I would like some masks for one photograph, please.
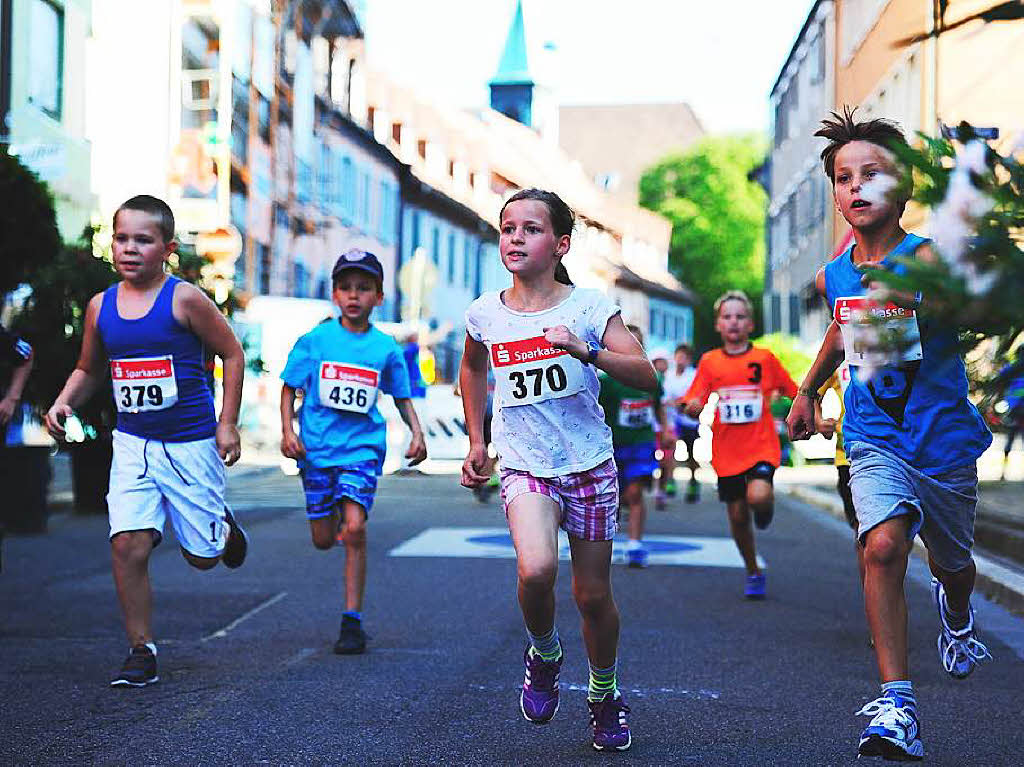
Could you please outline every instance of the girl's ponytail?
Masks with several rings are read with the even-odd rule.
[[[566,268],[560,260],[556,265],[553,277],[555,281],[565,285],[571,286],[574,285],[568,273]]]

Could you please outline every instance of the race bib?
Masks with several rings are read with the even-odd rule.
[[[129,413],[137,413],[164,410],[173,406],[178,400],[178,393],[174,371],[172,355],[151,358],[132,358],[111,360],[111,374],[115,401],[118,412]]]
[[[345,363],[325,361],[320,364],[318,389],[320,404],[333,409],[364,414],[369,412],[376,400],[379,384],[379,373],[376,369]]]
[[[843,362],[839,367],[837,371],[837,376],[840,387],[841,394],[844,395],[851,381],[851,373],[849,364],[847,362]]]
[[[892,359],[885,359],[884,364],[897,364],[919,360],[923,357],[919,328],[915,310],[897,306],[891,302],[881,304],[863,296],[838,298],[835,303],[834,317],[842,332],[846,361],[852,365],[863,365],[881,340],[891,338],[897,340],[897,347],[892,354]]]
[[[580,392],[584,387],[584,373],[582,363],[563,350],[555,349],[542,335],[532,338],[492,344],[491,359],[494,371],[496,390],[503,406],[534,404],[550,399],[565,397]]]
[[[652,426],[654,420],[653,415],[653,402],[649,399],[624,399],[620,401],[618,420],[619,426],[625,428],[642,428]]]
[[[761,389],[756,386],[736,386],[719,389],[718,413],[720,422],[726,424],[744,424],[757,422],[761,419],[763,404],[763,395]]]

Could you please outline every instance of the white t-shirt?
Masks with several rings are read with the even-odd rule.
[[[503,467],[548,477],[586,471],[613,457],[611,433],[598,402],[599,384],[595,369],[553,348],[543,340],[544,329],[562,324],[593,348],[600,348],[608,320],[621,309],[598,290],[575,287],[566,299],[554,307],[539,312],[520,312],[509,309],[501,302],[500,292],[488,292],[476,299],[466,311],[466,329],[470,337],[486,346],[496,381],[492,437]]]
[[[680,374],[676,374],[674,366],[667,371],[663,384],[664,397],[663,402],[666,408],[666,417],[670,425],[676,421],[682,426],[695,427],[699,425],[699,421],[686,415],[683,408],[676,406],[676,402],[686,394],[696,375],[696,370],[695,366],[689,366]]]

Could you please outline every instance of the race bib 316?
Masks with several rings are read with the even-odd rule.
[[[720,422],[726,424],[740,424],[755,423],[761,419],[763,406],[763,395],[761,389],[756,386],[736,386],[732,387],[724,387],[718,390],[719,401],[717,407]]]

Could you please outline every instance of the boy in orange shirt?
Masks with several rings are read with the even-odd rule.
[[[748,339],[754,328],[751,302],[743,291],[728,291],[715,301],[716,328],[723,340],[722,348],[709,351],[700,359],[694,381],[683,398],[687,415],[697,418],[712,392],[717,392],[719,399],[712,429],[712,466],[718,475],[718,497],[726,504],[732,535],[748,570],[744,594],[748,599],[763,599],[767,593],[765,575],[758,566],[751,517],[759,530],[770,525],[774,508],[772,477],[780,462],[780,446],[769,405],[770,398],[775,395],[796,396],[797,386],[774,355],[768,350],[754,347]]]

